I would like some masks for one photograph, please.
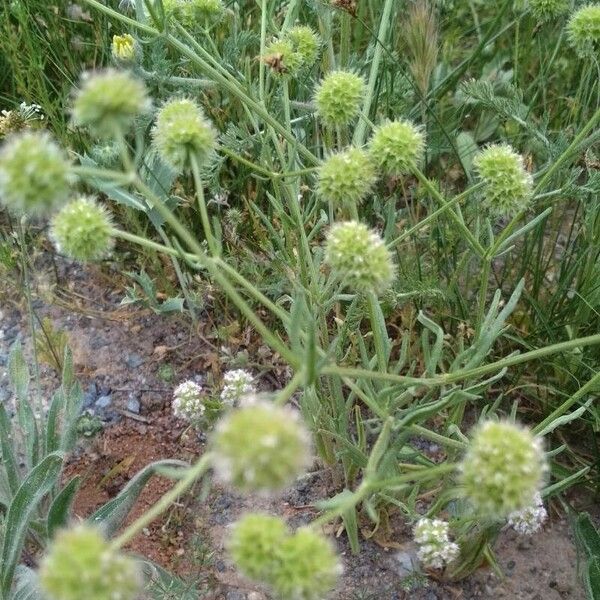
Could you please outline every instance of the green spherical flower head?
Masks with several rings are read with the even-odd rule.
[[[554,19],[564,14],[569,10],[570,2],[569,0],[529,0],[529,5],[532,12],[535,17],[540,20],[543,21]]]
[[[540,440],[527,429],[511,423],[489,421],[478,426],[461,465],[461,479],[466,495],[479,513],[498,518],[504,518],[514,511],[520,510],[532,504],[544,481],[547,466]]]
[[[81,87],[76,94],[72,112],[72,118],[75,125],[88,127],[94,134],[105,138],[115,136],[118,132],[125,133],[131,126],[136,118],[150,109],[151,104],[144,83],[134,77],[128,71],[118,71],[109,69],[102,72],[84,74]]]
[[[266,492],[280,490],[293,482],[295,478],[302,474],[311,463],[310,437],[296,412],[263,402],[257,402],[231,412],[217,425],[213,442],[215,456],[214,467],[218,478],[245,492]]]
[[[72,201],[62,208],[52,219],[50,235],[55,244],[58,251],[70,257],[83,262],[100,260],[109,254],[113,246],[114,241],[111,233],[112,221],[105,209],[89,198],[82,197]]]
[[[45,216],[66,201],[69,195],[72,176],[68,159],[62,151],[46,132],[26,131],[8,138],[0,149],[0,202],[15,215]]]
[[[569,20],[567,26],[567,35],[572,46],[581,58],[594,58],[598,59],[600,56],[600,4],[590,4],[581,8],[572,15]]]
[[[175,170],[179,172],[190,168],[192,157],[196,160],[199,166],[206,164],[214,151],[216,143],[216,133],[212,126],[206,118],[201,108],[192,100],[183,98],[171,100],[165,104],[158,114],[152,133],[154,145],[161,158]]]
[[[489,145],[475,157],[473,164],[485,186],[483,192],[484,204],[491,214],[497,216],[511,216],[527,208],[532,196],[532,177],[525,169],[522,156],[517,153],[507,144]]]
[[[295,52],[300,56],[302,67],[305,68],[311,67],[317,59],[321,43],[320,39],[314,31],[310,27],[301,25],[293,27],[286,31],[285,38],[291,45]]]
[[[60,532],[56,537],[47,554],[42,560],[39,571],[40,585],[50,600],[106,600],[133,600],[137,598],[141,585],[141,577],[135,561],[113,549],[97,529],[86,524],[82,524],[71,529]]]
[[[318,193],[326,201],[330,201],[337,204],[348,203],[360,203],[372,190],[377,179],[375,167],[368,153],[360,149],[352,148],[333,155],[324,161],[319,170],[318,177]]]
[[[365,225],[361,223],[351,221],[333,225],[330,230],[326,242],[325,255],[324,259],[337,278],[343,281],[348,287],[353,288],[360,292],[372,291],[380,294],[392,285],[395,275],[395,268],[391,254],[382,239]]]
[[[262,60],[266,65],[270,67],[273,73],[277,75],[289,75],[293,76],[297,74],[302,67],[303,59],[300,53],[296,51],[290,41],[284,39],[273,41],[265,50]]]
[[[370,142],[370,151],[374,161],[385,174],[395,176],[410,173],[413,165],[419,166],[422,161],[425,148],[425,142],[424,135],[418,127],[406,120],[388,122],[376,128]]]
[[[343,71],[334,71],[325,76],[317,88],[315,94],[315,101],[318,115],[326,125],[331,127],[347,125],[355,119],[360,111],[361,104],[365,91],[365,84],[363,79],[354,73]]]
[[[263,582],[270,577],[277,565],[277,556],[284,541],[289,534],[286,524],[281,518],[262,514],[247,514],[234,524],[227,546],[230,555],[239,570],[246,576],[256,581]]]
[[[301,528],[293,535],[287,537],[278,549],[279,565],[272,570],[268,582],[278,597],[297,600],[319,600],[325,597],[335,585],[338,577],[341,572],[341,566],[331,545],[323,536],[308,528]]]

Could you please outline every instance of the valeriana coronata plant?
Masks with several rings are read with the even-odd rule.
[[[379,235],[361,223],[352,221],[334,224],[330,229],[326,240],[324,260],[337,278],[344,282],[347,287],[358,292],[372,291],[380,294],[392,285],[396,272],[391,253]]]
[[[228,414],[216,425],[212,443],[215,456],[214,463],[215,473],[219,479],[244,492],[267,492],[280,490],[290,484],[310,466],[312,460],[310,435],[302,422],[298,413],[291,409],[277,406],[263,401],[258,401],[249,405],[244,406]]]
[[[542,498],[540,494],[536,493],[533,503],[527,507],[509,514],[508,519],[508,524],[518,533],[522,535],[530,535],[540,530],[547,518],[547,512],[544,506]]]
[[[325,76],[315,90],[315,102],[318,116],[326,125],[334,127],[348,125],[358,116],[366,86],[364,80],[359,76],[349,71],[333,71]]]
[[[508,144],[496,144],[489,146],[480,152],[474,159],[473,164],[480,178],[485,185],[483,193],[484,205],[493,216],[511,216],[525,209],[529,206],[532,196],[533,179],[526,170],[522,156],[514,151]]]
[[[321,40],[311,27],[304,25],[297,25],[287,30],[284,35],[285,39],[290,43],[295,51],[300,55],[302,63],[302,68],[309,68],[314,64],[318,57],[321,44]]]
[[[541,440],[533,435],[530,430],[512,423],[489,421],[477,426],[466,454],[461,464],[461,480],[466,496],[471,502],[475,510],[483,516],[498,518],[505,518],[512,512],[522,510],[532,505],[544,482],[547,468]]]
[[[127,71],[119,71],[112,69],[98,72],[88,72],[83,74],[80,88],[76,93],[72,110],[72,117],[74,125],[88,127],[90,131],[99,137],[110,137],[126,133],[137,117],[150,110],[151,104],[144,83]]]
[[[173,393],[172,409],[175,416],[188,421],[196,421],[204,415],[206,409],[202,393],[202,387],[193,381],[189,380],[178,385],[175,389]]]
[[[534,16],[540,20],[549,20],[560,16],[568,12],[570,4],[570,0],[529,0],[529,6]]]
[[[369,149],[374,161],[385,174],[394,176],[410,173],[413,165],[419,166],[423,159],[425,147],[425,137],[420,128],[407,120],[398,120],[385,123],[376,128],[369,143]]]
[[[595,58],[597,61],[600,56],[600,4],[590,4],[581,8],[572,14],[567,24],[567,34],[570,43],[577,53],[582,58]]]
[[[77,260],[85,262],[98,260],[106,257],[110,252],[114,243],[112,233],[112,221],[107,211],[94,200],[86,197],[81,197],[68,203],[52,218],[50,232],[50,236],[59,252]]]
[[[255,393],[256,388],[253,382],[253,377],[248,371],[241,369],[237,369],[226,372],[223,377],[223,387],[220,396],[222,403],[228,406],[236,406],[246,397]]]
[[[310,68],[316,62],[320,46],[320,39],[310,27],[298,25],[287,30],[280,37],[267,46],[261,59],[277,74],[294,76],[304,69]]]
[[[243,517],[234,525],[227,545],[232,558],[241,572],[251,579],[269,586],[277,598],[285,600],[317,600],[322,598],[333,588],[341,570],[341,565],[331,545],[325,538],[309,528],[305,527],[291,533],[281,518],[262,514],[251,514]]]
[[[206,164],[214,151],[216,143],[216,132],[205,116],[201,108],[192,99],[183,98],[169,100],[159,111],[152,132],[153,143],[161,158],[176,171],[180,172],[190,168],[192,157],[196,160],[199,166]]]
[[[351,148],[332,155],[323,162],[318,171],[318,194],[326,201],[330,201],[336,204],[356,204],[361,202],[372,190],[377,180],[377,175],[374,163],[368,153],[358,148]]]
[[[71,166],[65,154],[45,131],[26,131],[8,137],[0,149],[0,202],[15,215],[23,214],[37,216],[46,215],[67,201],[72,180]]]
[[[437,569],[441,569],[455,560],[459,556],[460,550],[458,545],[450,540],[449,535],[449,524],[439,519],[420,518],[415,526],[414,531],[414,540],[418,546],[418,558],[425,567]]]
[[[42,560],[39,571],[40,586],[50,600],[79,600],[84,597],[90,600],[133,600],[138,598],[142,582],[141,574],[135,561],[112,547],[104,538],[98,529],[86,524],[81,524],[70,529],[64,530],[57,535],[47,554]]]

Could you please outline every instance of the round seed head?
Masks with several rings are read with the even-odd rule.
[[[324,260],[338,279],[342,280],[348,287],[353,288],[360,292],[371,291],[378,293],[383,292],[392,285],[395,275],[395,268],[392,257],[383,240],[374,232],[368,229],[366,225],[352,221],[336,224],[332,226],[327,237]]]
[[[216,133],[212,126],[206,118],[201,108],[192,100],[183,98],[168,101],[158,113],[152,132],[154,146],[162,159],[176,171],[180,172],[190,168],[192,156],[196,160],[199,166],[206,164],[214,152],[216,144]]]
[[[259,401],[240,408],[230,413],[217,424],[213,441],[213,447],[216,458],[214,464],[215,472],[218,478],[245,492],[266,492],[280,490],[293,482],[295,478],[302,474],[311,463],[310,437],[298,414],[292,410]]]
[[[535,496],[543,484],[547,467],[541,443],[528,429],[511,423],[487,421],[477,427],[461,466],[461,479],[466,495],[478,512],[497,518],[504,518],[512,512],[523,509],[534,503]]]
[[[55,244],[58,251],[70,257],[83,262],[99,260],[106,257],[112,249],[114,241],[111,233],[112,223],[110,216],[104,208],[88,197],[81,197],[70,202],[59,211],[53,218],[51,224],[50,235]]]
[[[0,202],[15,215],[23,214],[35,216],[46,215],[66,201],[69,195],[72,176],[68,159],[59,147],[45,131],[27,131],[9,136],[0,149]]]
[[[318,115],[326,125],[331,127],[348,125],[358,116],[365,90],[365,82],[361,77],[353,73],[345,71],[333,71],[325,76],[317,88],[315,94],[315,102]]]
[[[348,203],[360,203],[372,190],[377,179],[375,167],[368,153],[360,149],[351,148],[342,152],[332,155],[322,163],[318,175],[318,192],[324,201],[331,201],[337,204]]]
[[[493,216],[511,216],[527,208],[531,200],[533,183],[531,175],[526,171],[522,156],[514,151],[508,144],[489,145],[475,157],[473,164],[479,176],[485,185],[483,193],[484,205]]]
[[[300,53],[295,50],[292,43],[286,39],[279,39],[272,42],[265,50],[262,60],[266,65],[270,67],[273,73],[277,75],[289,75],[293,76],[297,74],[302,66],[303,59]]]
[[[227,545],[229,553],[239,570],[246,576],[255,581],[264,582],[269,579],[277,565],[279,551],[284,541],[289,534],[286,524],[281,518],[259,513],[257,514],[247,514],[234,524]]]
[[[508,517],[508,524],[518,533],[522,535],[531,535],[540,530],[547,518],[547,513],[542,500],[541,495],[537,493],[532,504],[521,510],[512,512]]]
[[[286,31],[285,38],[291,45],[295,52],[300,56],[302,68],[310,68],[315,62],[319,53],[321,41],[318,35],[309,26],[300,25],[293,27]]]
[[[597,61],[600,57],[600,4],[590,4],[581,8],[572,14],[567,24],[567,34],[571,45],[581,58],[595,58]]]
[[[412,170],[413,165],[419,166],[423,158],[425,147],[425,141],[423,133],[417,126],[406,120],[388,122],[376,128],[370,142],[370,151],[374,161],[386,175],[398,175],[409,174]]]
[[[529,0],[529,5],[533,14],[538,20],[543,21],[554,19],[564,14],[569,10],[570,2],[569,0]]]
[[[175,416],[182,419],[190,421],[195,421],[202,417],[205,411],[205,406],[202,394],[202,389],[200,385],[190,380],[182,383],[175,388],[173,395],[172,409]]]
[[[278,550],[278,565],[273,570],[267,582],[272,588],[278,597],[302,600],[319,600],[325,597],[334,587],[342,569],[332,545],[323,536],[307,527],[303,527],[285,539]]]
[[[142,581],[140,572],[135,561],[113,549],[96,528],[86,524],[82,524],[70,529],[58,533],[47,554],[42,560],[39,571],[40,584],[46,596],[51,600],[80,600],[83,596],[90,600],[135,600],[138,596]]]
[[[82,84],[75,97],[72,113],[72,118],[75,125],[88,127],[92,132],[100,137],[112,137],[118,132],[125,133],[131,126],[136,118],[150,109],[151,102],[147,95],[147,91],[143,82],[137,79],[128,72],[109,69],[97,73],[89,72],[84,74],[82,78]]]

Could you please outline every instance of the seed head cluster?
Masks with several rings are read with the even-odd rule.
[[[326,75],[317,87],[315,94],[315,102],[318,115],[325,125],[332,127],[348,125],[358,116],[365,90],[365,81],[359,76],[349,71],[333,71]]]
[[[354,288],[358,292],[372,291],[376,293],[381,293],[391,286],[395,277],[395,266],[390,252],[379,235],[371,230],[364,224],[354,221],[335,223],[330,229],[326,241],[324,261],[330,267],[334,275],[350,289]]]
[[[300,528],[295,533],[291,533],[282,519],[264,514],[252,514],[244,517],[234,525],[228,544],[230,554],[240,571],[248,577],[269,586],[277,598],[304,600],[320,600],[333,588],[341,570],[341,566],[331,545],[324,537],[307,527]]]
[[[545,508],[540,494],[536,493],[532,504],[521,510],[515,511],[509,514],[508,519],[508,524],[518,533],[522,535],[531,535],[540,530],[547,518],[547,512]]]
[[[168,101],[159,111],[152,131],[153,143],[161,158],[178,173],[190,168],[193,157],[200,167],[207,163],[214,151],[216,143],[216,132],[205,116],[200,106],[190,99],[183,98]]]
[[[425,147],[425,137],[419,127],[406,120],[398,120],[385,123],[376,128],[370,141],[369,148],[374,161],[385,174],[395,176],[411,173],[412,166],[419,166],[423,158]]]
[[[363,150],[355,148],[350,148],[341,152],[333,154],[322,163],[318,173],[318,192],[322,199],[339,205],[348,203],[357,204],[367,197],[372,190],[377,180],[377,173],[373,162],[368,153]]]
[[[528,429],[508,422],[487,421],[477,427],[461,466],[461,478],[467,498],[471,501],[475,510],[484,515],[496,518],[505,518],[512,512],[522,510],[533,504],[536,496],[544,482],[547,466],[540,439],[535,437]]]
[[[72,179],[71,166],[65,154],[46,131],[23,130],[25,131],[8,137],[0,149],[0,202],[15,215],[45,216],[66,202],[69,196]]]
[[[570,18],[567,25],[567,33],[570,44],[581,58],[591,58],[597,61],[600,57],[600,4],[588,4],[575,12]]]
[[[55,244],[58,251],[70,257],[83,262],[100,260],[109,254],[113,246],[113,238],[111,233],[112,221],[107,211],[94,200],[83,196],[69,202],[52,218],[50,235]]]
[[[243,492],[255,492],[266,493],[283,489],[294,481],[310,464],[312,459],[310,437],[297,412],[261,401],[257,401],[243,406],[227,415],[217,424],[212,442],[215,457],[214,464],[215,472],[218,478]]]
[[[140,571],[135,561],[113,549],[97,529],[86,524],[82,524],[70,529],[64,530],[57,535],[47,554],[42,560],[39,571],[39,582],[49,600],[80,600],[83,596],[90,600],[136,600],[142,583]]]
[[[511,216],[527,208],[531,200],[533,180],[530,174],[526,171],[522,156],[514,151],[512,147],[507,144],[498,144],[488,146],[475,157],[473,164],[480,178],[484,184],[483,199],[485,207],[493,216]]]

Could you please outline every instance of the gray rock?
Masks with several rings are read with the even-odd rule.
[[[140,367],[144,363],[143,358],[139,354],[135,353],[131,353],[126,356],[125,361],[128,367],[132,369]]]
[[[415,569],[418,564],[418,559],[415,553],[412,551],[403,550],[405,551],[400,551],[394,554],[394,562],[393,564],[394,568],[401,577],[405,577],[415,571]]]
[[[109,407],[112,403],[112,397],[109,395],[105,395],[107,396],[102,396],[97,399],[95,403],[96,408],[101,409],[105,409]]]
[[[130,395],[127,401],[126,408],[128,411],[137,414],[141,413],[140,412],[140,401],[135,396],[131,395]]]

